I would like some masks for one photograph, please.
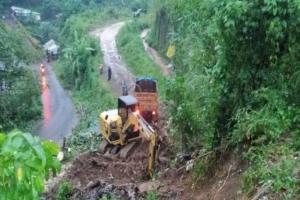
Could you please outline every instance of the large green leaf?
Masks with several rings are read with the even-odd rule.
[[[39,139],[28,133],[23,133],[17,130],[15,130],[7,135],[1,134],[0,135],[2,146],[0,150],[0,189],[1,193],[0,200],[5,199],[25,199],[23,200],[39,199],[39,194],[44,191],[44,179],[49,176],[50,171],[56,173],[60,168],[60,164],[55,155],[58,151],[59,147],[53,143],[44,141],[45,149],[39,140]]]
[[[0,148],[1,148],[6,139],[6,135],[4,133],[0,133]]]
[[[58,152],[59,154],[60,149],[59,145],[53,142],[49,141],[45,140],[47,141],[44,141],[42,142],[42,146],[46,152],[48,152],[53,156],[57,156]]]

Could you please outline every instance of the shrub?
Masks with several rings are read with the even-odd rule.
[[[159,200],[158,194],[156,192],[152,191],[148,192],[146,196],[146,200]]]
[[[251,98],[251,105],[247,108],[240,109],[237,113],[235,117],[236,123],[235,128],[232,134],[232,143],[238,144],[242,142],[249,141],[255,145],[260,144],[265,142],[269,142],[274,141],[280,138],[281,134],[288,130],[291,125],[290,112],[291,108],[289,108],[284,100],[276,90],[272,90],[268,88],[263,88],[253,92]]]
[[[242,183],[242,187],[243,191],[249,194],[253,193],[258,185],[263,186],[269,187],[272,192],[276,193],[284,199],[297,199],[298,195],[300,195],[298,189],[300,185],[299,179],[300,174],[299,153],[294,153],[289,143],[282,143],[280,144],[272,144],[259,147],[254,147],[250,148],[249,152],[245,154],[245,158],[249,160],[251,165],[250,166],[243,176]]]
[[[0,189],[1,199],[22,199],[26,200],[39,199],[39,195],[44,189],[44,181],[49,178],[51,174],[56,174],[60,169],[60,163],[56,157],[59,151],[59,146],[56,144],[49,141],[44,141],[42,142],[37,138],[28,133],[23,133],[17,130],[14,130],[7,135],[4,134],[0,134]]]
[[[56,197],[57,200],[65,200],[69,199],[69,198],[72,193],[73,188],[72,184],[68,181],[63,181],[59,186],[58,191]]]

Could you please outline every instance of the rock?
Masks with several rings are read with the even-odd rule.
[[[156,190],[159,188],[160,184],[158,181],[147,181],[149,182],[140,183],[142,184],[138,185],[138,189],[140,193],[143,193],[151,191]]]
[[[98,187],[100,185],[100,181],[95,181],[97,182],[90,182],[87,184],[87,188],[90,189],[92,189]]]
[[[189,160],[186,164],[186,171],[188,171],[192,170],[192,169],[194,165],[194,160]]]
[[[168,163],[170,161],[169,158],[163,156],[159,156],[159,159],[158,159],[160,163]]]

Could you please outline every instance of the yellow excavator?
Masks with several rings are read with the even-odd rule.
[[[103,153],[108,152],[109,147],[113,147],[109,151],[109,153],[114,154],[119,153],[121,158],[126,158],[131,151],[139,140],[145,140],[149,143],[147,172],[150,177],[153,175],[153,169],[154,169],[157,145],[157,133],[150,125],[140,114],[138,101],[135,97],[130,95],[120,96],[118,99],[118,109],[111,110],[105,111],[100,114],[99,119],[100,130],[104,140],[103,141],[100,146],[100,151]]]

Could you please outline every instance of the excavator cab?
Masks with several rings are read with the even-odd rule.
[[[138,107],[138,102],[136,98],[130,95],[125,96],[120,96],[118,99],[118,109],[110,110],[102,112],[99,117],[99,121],[101,132],[105,139],[110,143],[114,145],[124,145],[129,141],[127,140],[134,137],[138,137],[138,128],[132,121],[132,114],[139,114]],[[131,125],[125,129],[126,131],[122,129],[126,123]]]
[[[122,96],[118,98],[118,115],[120,116],[122,120],[122,124],[123,124],[127,121],[128,117],[128,115],[132,112],[139,112],[138,107],[138,102],[136,98],[130,95],[126,95],[128,96]]]

